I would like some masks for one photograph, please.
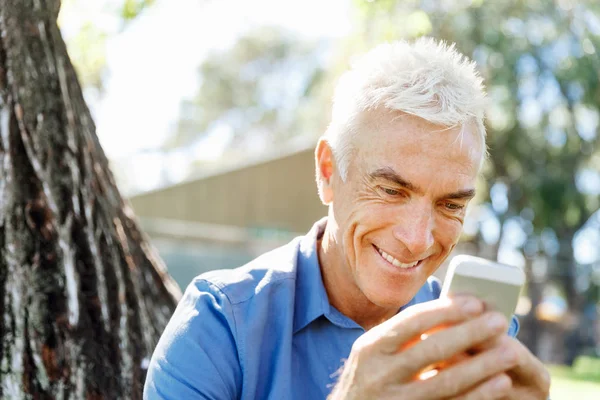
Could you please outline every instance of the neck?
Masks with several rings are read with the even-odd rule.
[[[317,242],[319,262],[324,285],[330,304],[343,314],[348,317],[367,330],[381,323],[395,315],[398,310],[381,307],[371,302],[364,294],[356,284],[340,243],[336,241],[331,224],[327,223],[322,239]]]

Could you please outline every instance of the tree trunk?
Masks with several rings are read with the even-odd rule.
[[[540,351],[539,340],[543,329],[540,321],[537,317],[536,311],[542,299],[543,283],[533,272],[533,259],[525,256],[526,264],[524,269],[526,276],[527,287],[528,296],[531,302],[531,310],[525,317],[522,322],[523,334],[519,336],[521,340],[537,357],[541,356]]]
[[[0,315],[0,399],[140,399],[147,362],[161,332],[171,315],[180,292],[140,230],[130,207],[120,196],[95,132],[95,128],[56,23],[60,0],[0,0]]]

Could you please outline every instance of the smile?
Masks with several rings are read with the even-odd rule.
[[[421,261],[421,260],[416,261],[411,263],[403,263],[398,260],[389,254],[378,248],[378,247],[374,246],[380,255],[388,262],[396,267],[403,269],[407,269],[412,268],[418,265]]]

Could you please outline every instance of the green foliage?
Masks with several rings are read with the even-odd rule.
[[[580,356],[575,361],[573,368],[574,377],[578,379],[588,380],[593,381],[600,383],[600,358],[596,357]]]
[[[123,5],[121,9],[121,15],[124,20],[129,21],[134,19],[145,9],[153,4],[154,4],[155,0],[124,0]]]
[[[304,42],[283,29],[271,27],[260,27],[243,36],[231,48],[211,53],[199,68],[200,87],[195,97],[184,102],[181,111],[182,115],[175,134],[166,144],[167,148],[186,146],[203,137],[218,127],[224,127],[233,136],[233,146],[243,148],[251,142],[264,142],[270,145],[280,143],[308,131],[307,126],[316,123],[315,118],[306,118],[307,114],[316,114],[313,101],[319,90],[323,71],[319,62],[319,49],[317,44]]]
[[[575,361],[573,367],[563,366],[550,366],[549,368],[553,377],[566,379],[574,381],[585,381],[600,384],[600,358],[585,356],[579,356]]]

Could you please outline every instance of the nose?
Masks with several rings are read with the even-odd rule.
[[[412,208],[411,212],[404,213],[400,216],[393,229],[393,234],[396,239],[399,240],[410,253],[411,258],[420,258],[434,245],[434,238],[433,234],[434,224],[433,211],[430,206],[420,206]]]

